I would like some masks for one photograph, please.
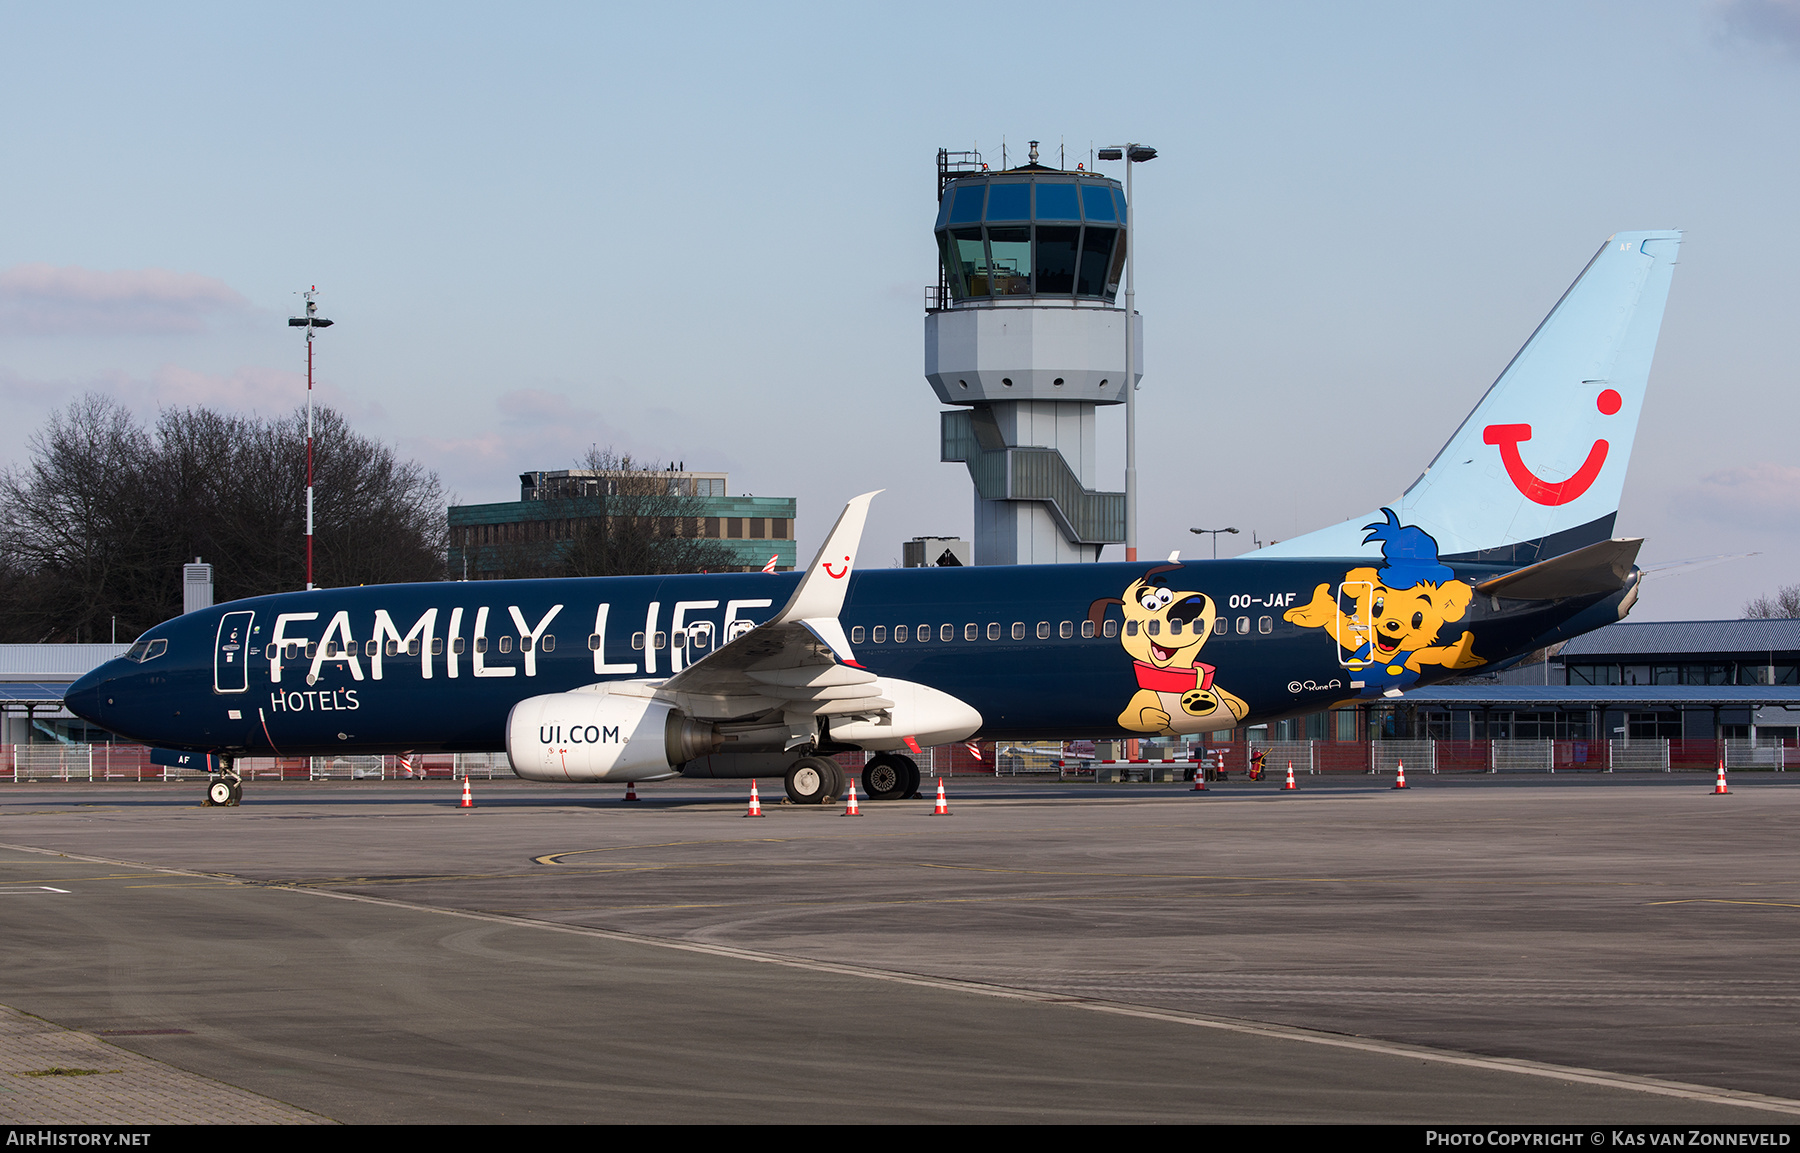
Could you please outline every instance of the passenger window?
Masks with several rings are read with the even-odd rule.
[[[980,633],[980,629],[978,625],[974,623],[965,624],[964,633],[964,637],[966,641],[975,641],[979,639]]]
[[[1069,621],[1062,621],[1059,626],[1059,637],[1063,639],[1071,639],[1074,635],[1073,623]]]
[[[636,632],[632,634],[631,647],[635,650],[642,650],[645,646],[645,634],[642,632]],[[592,646],[597,652],[598,648],[598,637],[595,638],[596,643]]]
[[[599,651],[602,642],[599,634],[590,634],[587,641],[587,646],[590,651]]]
[[[851,631],[851,641],[854,645],[863,643],[865,635],[865,630],[863,626],[854,626]]]
[[[1036,629],[1036,634],[1038,639],[1048,639],[1050,636],[1050,625],[1047,621],[1038,623]]]
[[[539,643],[539,647],[540,651],[545,653],[552,652],[555,646],[555,639],[554,635],[545,634]]]
[[[1081,622],[1081,636],[1086,639],[1094,638],[1095,632],[1094,624],[1091,619]]]
[[[996,622],[990,622],[987,627],[987,639],[991,641],[996,641],[1001,639],[1001,626]]]
[[[533,642],[529,635],[519,637],[519,647],[521,652],[528,652],[532,651]],[[505,641],[503,638],[502,645],[502,651],[505,651]],[[412,646],[409,646],[410,653]]]
[[[652,645],[654,649],[661,650],[668,647],[668,635],[664,632],[659,631],[654,634]]]
[[[365,642],[363,654],[369,657],[374,657],[377,653],[380,647],[376,641],[372,640]]]
[[[474,649],[476,653],[486,653],[488,650],[488,641],[486,637],[475,637]]]
[[[927,624],[922,624],[917,627],[915,634],[918,643],[927,643],[931,638],[932,632],[931,627]]]
[[[457,637],[452,640],[451,647],[452,653],[458,655],[463,654],[466,650],[466,642],[464,638]]]
[[[1110,619],[1103,622],[1103,635],[1107,638],[1113,638],[1117,636],[1118,628],[1118,622]]]
[[[1214,631],[1215,635],[1222,635],[1228,632],[1229,626],[1227,618],[1219,617],[1215,620]]]
[[[1152,619],[1147,622],[1146,629],[1147,635],[1154,636],[1160,635],[1161,629],[1161,621],[1157,619]]]
[[[940,639],[945,642],[949,642],[954,639],[955,631],[953,625],[947,623],[940,626]]]
[[[1026,636],[1026,625],[1022,622],[1013,622],[1011,629],[1011,638],[1016,641],[1024,640]]]
[[[503,654],[511,652],[512,646],[512,637],[502,635],[498,640],[498,651]]]
[[[1258,629],[1260,633],[1267,634],[1272,633],[1273,622],[1272,617],[1264,615],[1260,617],[1258,621]]]
[[[886,626],[875,626],[873,629],[873,643],[878,644],[886,643],[886,638],[887,630]]]
[[[1237,623],[1236,632],[1241,635],[1247,635],[1250,631],[1250,618],[1246,616],[1237,618]]]
[[[390,638],[385,644],[385,655],[389,657],[397,656],[399,652],[399,641]]]
[[[687,643],[688,635],[686,629],[675,630],[672,635],[673,646],[678,649],[684,649]]]
[[[434,638],[431,643],[431,651],[432,655],[437,656],[443,655],[444,651],[444,642],[442,638]]]
[[[900,625],[894,627],[894,639],[895,643],[906,643],[909,638],[909,627],[904,625]]]
[[[421,642],[416,638],[407,642],[407,655],[416,657],[420,654],[420,650]]]
[[[317,655],[318,647],[316,642],[308,642],[305,651],[305,655],[307,659],[315,659]]]
[[[1126,626],[1125,630],[1127,636],[1138,636],[1140,629],[1140,622],[1134,620],[1126,621]]]

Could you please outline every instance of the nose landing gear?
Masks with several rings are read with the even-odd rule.
[[[241,804],[242,788],[242,780],[234,765],[229,759],[221,757],[219,763],[220,774],[210,781],[202,803],[202,807],[235,807]]]

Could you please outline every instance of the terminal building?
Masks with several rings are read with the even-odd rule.
[[[723,546],[731,561],[717,571],[763,571],[773,559],[775,571],[791,571],[796,565],[795,527],[797,499],[728,494],[728,473],[688,471],[672,467],[666,470],[565,470],[522,473],[519,501],[449,507],[448,572],[452,579],[490,579],[514,574],[507,563],[525,546],[548,552],[571,547],[582,533],[600,530],[603,516],[610,528],[628,520],[657,536],[685,538]]]
[[[1361,702],[1330,712],[1298,717],[1231,734],[1236,740],[1603,742],[1726,742],[1794,748],[1800,735],[1800,619],[1616,623],[1576,638],[1526,664],[1413,690],[1395,701]]]

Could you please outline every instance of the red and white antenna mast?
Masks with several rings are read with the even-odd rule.
[[[302,327],[306,328],[307,354],[306,448],[306,522],[305,533],[306,555],[306,590],[314,589],[313,543],[314,531],[313,395],[313,342],[316,329],[332,326],[331,320],[318,317],[316,299],[318,291],[315,284],[302,294],[305,301],[305,316],[288,319],[289,327]]]

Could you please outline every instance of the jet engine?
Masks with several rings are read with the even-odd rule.
[[[589,692],[568,692],[527,698],[513,707],[507,722],[506,747],[514,772],[524,779],[561,782],[648,780],[674,776],[674,767],[715,750],[721,741],[714,725],[693,721],[669,703],[645,697]]]

